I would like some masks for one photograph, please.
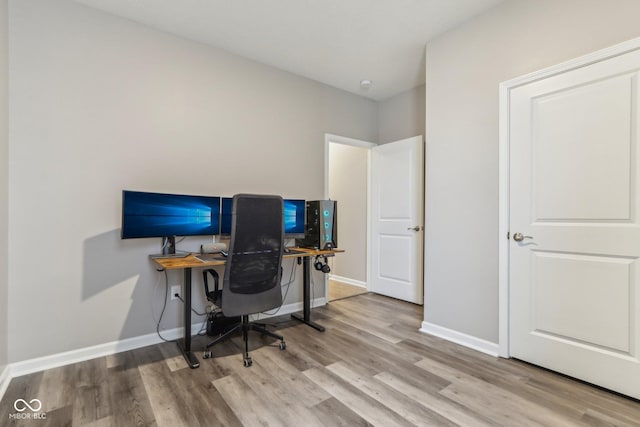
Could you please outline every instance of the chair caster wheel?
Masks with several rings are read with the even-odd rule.
[[[281,350],[285,350],[287,347],[287,345],[285,341],[281,341],[279,345],[279,349]]]
[[[249,357],[244,359],[244,366],[246,367],[250,367],[252,364],[252,359]]]
[[[212,357],[212,355],[211,351],[207,351],[209,350],[203,352],[203,357],[204,359],[208,359]]]

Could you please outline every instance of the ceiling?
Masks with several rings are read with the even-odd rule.
[[[425,77],[425,44],[430,40],[504,0],[179,0],[75,0],[81,3],[174,34],[223,49],[229,52],[375,100],[382,100],[423,84]],[[373,80],[370,89],[362,89],[359,82],[364,79]]]

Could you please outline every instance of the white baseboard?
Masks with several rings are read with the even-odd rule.
[[[329,280],[333,280],[355,286],[361,287],[367,289],[367,284],[366,282],[348,278],[330,274],[328,277]]]
[[[160,343],[162,339],[155,333],[106,343],[23,361],[10,364],[0,376],[0,392],[3,392],[2,387],[6,378],[6,386],[12,378],[62,366],[122,352]],[[261,319],[293,313],[303,310],[303,302],[298,302],[290,304],[283,305],[279,311],[271,315],[260,315]],[[160,331],[162,335],[166,340],[173,340],[183,337],[183,327]],[[326,306],[326,297],[312,299],[312,307]],[[193,322],[192,327],[192,335],[196,334],[201,330],[202,322]]]
[[[2,401],[3,396],[7,389],[11,379],[10,371],[11,371],[10,365],[6,365],[2,371],[0,373],[0,401]]]
[[[481,352],[498,358],[499,352],[499,345],[476,337],[472,336],[434,324],[423,321],[419,332],[421,332],[436,336],[455,343]]]

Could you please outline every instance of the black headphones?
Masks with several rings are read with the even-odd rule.
[[[321,271],[324,273],[328,273],[331,271],[330,267],[327,262],[327,257],[325,256],[322,257],[324,261],[324,262],[319,259],[322,256],[318,255],[317,254],[314,264],[314,268],[319,271]]]

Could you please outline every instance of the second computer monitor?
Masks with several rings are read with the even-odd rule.
[[[297,199],[284,199],[284,214],[285,238],[303,238],[305,233],[305,210],[306,204],[305,200]],[[232,198],[222,198],[221,203],[220,235],[230,235],[231,231],[232,211]]]
[[[284,212],[285,234],[285,238],[303,238],[305,234],[305,222],[306,214],[305,216],[306,201],[298,199],[284,199]]]

